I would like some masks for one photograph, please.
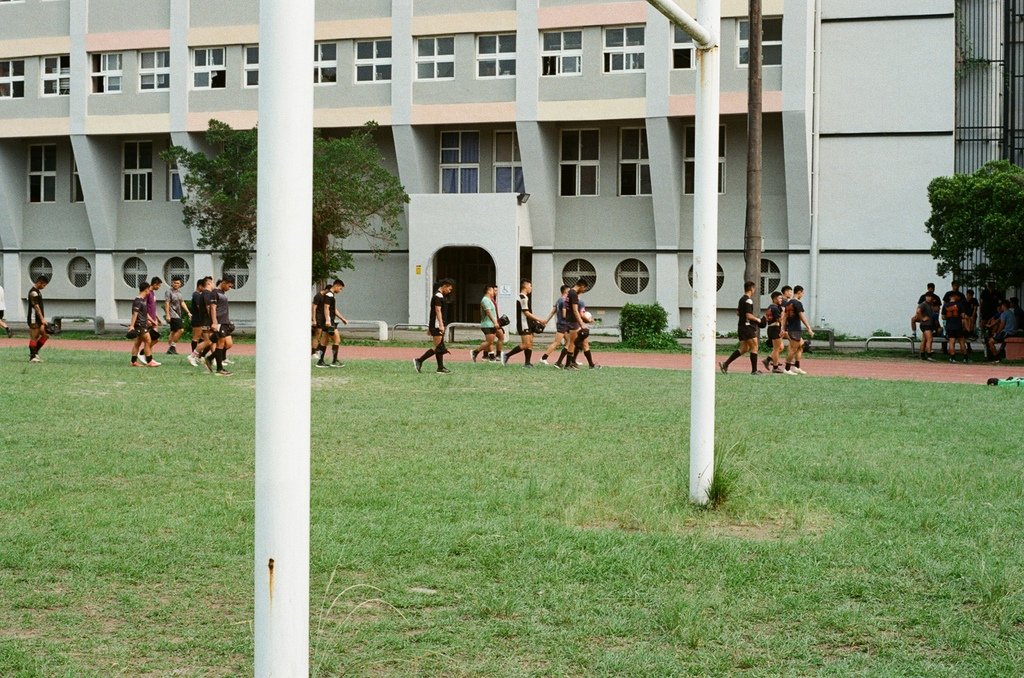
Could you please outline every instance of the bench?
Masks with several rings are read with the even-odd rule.
[[[911,353],[915,353],[915,338],[908,336],[874,336],[868,338],[865,342],[865,351],[868,351],[872,342],[880,342],[884,343],[889,342],[904,342],[909,343],[910,347]]]
[[[349,320],[347,325],[340,325],[338,329],[371,329],[376,330],[378,340],[383,341],[387,341],[389,337],[389,331],[387,323],[384,321],[362,320]]]
[[[51,319],[56,328],[56,333],[60,334],[63,330],[62,324],[65,320],[69,320],[83,322],[93,322],[95,334],[100,335],[105,333],[105,322],[103,318],[98,316],[94,317],[84,316],[56,316]]]
[[[819,334],[827,335],[828,339],[828,344],[830,352],[835,350],[835,335],[833,329],[829,328],[812,328],[815,335],[814,339],[818,339],[817,338]]]
[[[1024,337],[1008,337],[1005,341],[1004,347],[1006,360],[1024,360]]]

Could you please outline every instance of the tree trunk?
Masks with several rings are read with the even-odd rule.
[[[757,285],[758,293],[755,297],[756,306],[760,304],[760,294],[771,292],[771,290],[761,290],[761,256],[763,245],[761,219],[762,133],[762,13],[761,0],[749,0],[749,38],[748,83],[748,133],[745,231],[744,244],[745,280],[754,281]]]

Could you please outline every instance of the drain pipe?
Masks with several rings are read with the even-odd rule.
[[[815,318],[820,318],[819,299],[819,194],[820,172],[820,117],[821,55],[821,0],[815,0],[814,13],[813,48],[812,122],[811,193],[810,266],[810,319],[813,326]]]

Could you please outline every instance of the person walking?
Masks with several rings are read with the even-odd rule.
[[[435,358],[437,366],[436,373],[441,374],[450,374],[450,370],[444,366],[444,355],[449,352],[444,343],[444,335],[446,328],[445,310],[447,299],[454,289],[454,281],[448,278],[438,281],[428,309],[428,326],[427,333],[434,345],[418,358],[413,360],[414,367],[417,373],[422,372],[422,364],[431,357]]]
[[[167,354],[177,354],[176,344],[184,332],[183,314],[192,319],[192,315],[184,301],[181,291],[184,280],[180,277],[174,277],[165,295],[164,306],[164,315],[169,327],[168,347]]]
[[[540,363],[544,365],[548,365],[548,357],[564,343],[568,327],[563,318],[563,311],[567,296],[568,286],[563,284],[560,288],[560,295],[554,304],[547,318],[543,322],[544,327],[554,316],[556,320],[556,333],[553,340],[543,353]]]
[[[535,330],[543,331],[544,322],[530,310],[530,296],[532,292],[532,282],[524,277],[521,281],[520,290],[517,299],[517,332],[520,338],[519,344],[510,351],[501,353],[501,362],[503,366],[508,364],[509,359],[522,351],[525,360],[524,367],[532,368],[532,356]]]
[[[793,295],[787,307],[785,328],[789,341],[787,348],[788,353],[784,373],[799,375],[808,374],[800,366],[803,350],[802,330],[805,326],[809,336],[813,338],[814,334],[806,315],[802,301],[804,294],[804,287],[797,285],[792,290]]]
[[[215,348],[205,359],[207,370],[213,372],[213,362],[216,361],[216,375],[221,376],[232,376],[232,373],[224,368],[225,355],[232,345],[231,337],[234,327],[230,320],[229,300],[226,293],[234,287],[235,280],[233,276],[225,276],[213,290],[211,296],[211,302],[208,308],[208,313],[211,320],[211,332],[210,339]]]
[[[29,363],[41,363],[38,353],[46,343],[48,338],[42,291],[48,284],[48,277],[40,275],[36,279],[33,285],[27,293],[28,308],[29,346]]]
[[[142,281],[138,285],[138,295],[133,299],[129,327],[129,336],[133,338],[130,361],[131,367],[158,367],[162,364],[152,358],[152,341],[151,328],[152,324],[149,314],[148,303],[152,286],[151,282]],[[143,354],[143,360],[139,359],[140,349]]]
[[[482,352],[489,361],[493,362],[497,360],[495,350],[495,342],[497,346],[497,351],[501,351],[504,335],[504,331],[499,322],[495,300],[497,293],[497,285],[492,283],[485,287],[485,293],[480,302],[480,328],[484,335],[484,339],[478,347],[471,350],[471,360],[476,363],[478,357]]]
[[[6,308],[4,288],[0,285],[0,328],[4,329],[9,339],[13,336],[13,331],[6,322],[4,318]]]
[[[781,354],[783,348],[782,331],[782,323],[784,312],[781,304],[782,296],[781,291],[773,291],[770,296],[772,302],[765,313],[762,323],[767,329],[767,336],[773,349],[770,357],[764,359],[763,363],[766,369],[774,373],[782,373]]]
[[[758,352],[760,319],[754,312],[755,308],[753,298],[756,285],[753,281],[747,281],[744,286],[744,293],[739,300],[737,306],[739,347],[735,350],[726,361],[718,363],[722,374],[727,374],[730,364],[748,352],[751,366],[751,374],[756,375],[762,374],[758,368]]]

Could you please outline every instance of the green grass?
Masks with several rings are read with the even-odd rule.
[[[347,368],[313,373],[312,642],[316,675],[455,676],[660,675],[1011,676],[1024,668],[1024,472],[1020,440],[1024,395],[1006,388],[834,379],[752,379],[732,374],[718,380],[718,431],[736,478],[719,510],[697,510],[686,500],[689,378],[686,372],[618,369],[576,372],[456,364],[450,377],[414,373],[407,363],[350,362]],[[235,377],[221,380],[172,360],[158,370],[128,369],[125,354],[43,350],[44,363],[29,366],[20,347],[0,352],[0,676],[232,676],[252,673],[253,359],[239,357]]]

